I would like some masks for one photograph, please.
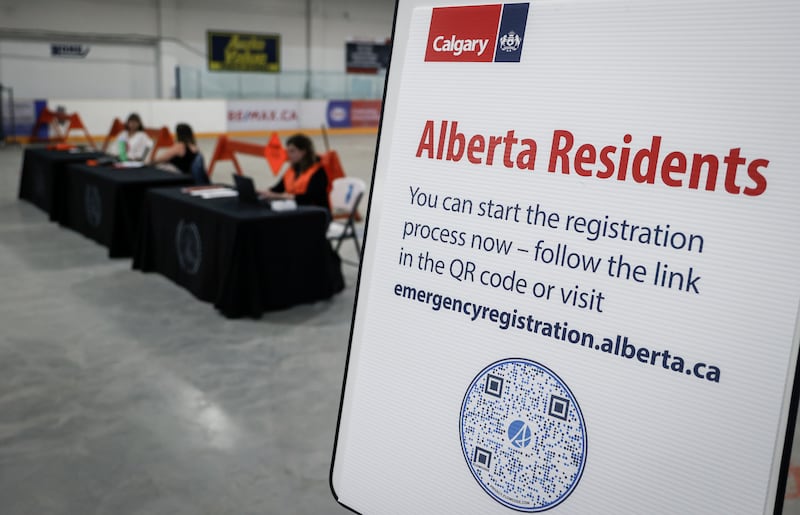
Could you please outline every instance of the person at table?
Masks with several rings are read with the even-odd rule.
[[[328,180],[327,175],[314,148],[313,141],[307,136],[303,134],[295,134],[287,139],[286,144],[287,156],[290,166],[277,184],[268,190],[259,192],[262,197],[273,200],[293,200],[299,205],[309,205],[321,207],[329,211],[328,186]]]
[[[125,130],[118,135],[116,139],[114,148],[119,158],[124,161],[128,160],[143,161],[146,159],[148,154],[153,147],[153,143],[150,137],[146,133],[140,116],[136,113],[131,113],[128,117],[125,126]]]
[[[184,174],[192,174],[192,165],[199,153],[199,149],[192,128],[188,124],[180,123],[176,125],[176,142],[168,148],[160,150],[158,155],[153,157],[152,164],[167,164],[171,165],[180,172]]]

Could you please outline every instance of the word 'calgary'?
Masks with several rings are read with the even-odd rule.
[[[490,39],[457,39],[456,35],[453,35],[448,39],[441,35],[434,38],[432,47],[435,52],[444,52],[453,53],[454,56],[458,56],[465,52],[476,52],[478,56],[482,56],[488,45]]]
[[[668,187],[712,191],[723,190],[729,194],[760,195],[766,190],[767,180],[763,173],[770,161],[762,158],[749,160],[743,156],[740,147],[731,148],[722,159],[717,154],[687,153],[675,150],[662,150],[662,136],[651,136],[649,146],[636,148],[631,145],[633,138],[629,133],[622,136],[622,144],[598,145],[590,143],[576,143],[574,134],[566,130],[554,130],[550,145],[547,171],[552,173],[573,174],[580,176],[648,184],[660,184]],[[503,135],[466,134],[459,131],[458,122],[444,120],[438,123],[428,119],[424,126],[415,157],[458,162],[464,159],[471,164],[493,166],[497,160],[507,168],[535,171],[538,146],[534,139],[518,137],[512,128]]]

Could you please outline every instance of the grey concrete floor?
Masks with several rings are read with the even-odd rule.
[[[108,260],[106,248],[48,221],[47,215],[29,203],[16,200],[22,155],[20,146],[0,148],[0,511],[1,515],[180,514],[325,514],[350,513],[335,502],[329,489],[328,477],[354,297],[356,268],[343,264],[347,288],[331,300],[267,314],[259,320],[228,320],[162,276],[132,271],[130,259]],[[348,174],[370,178],[376,136],[332,137]],[[264,187],[273,181],[262,159],[241,162]],[[218,167],[214,180],[230,182],[230,165]],[[214,140],[200,141],[206,157],[211,155]],[[349,243],[342,254],[356,257]]]
[[[194,515],[329,514],[350,513],[335,502],[328,488],[328,476],[354,296],[355,267],[343,266],[347,288],[331,300],[268,314],[257,320],[228,320],[160,275],[132,271],[130,260],[108,260],[106,249],[76,233],[58,227],[34,206],[16,199],[22,155],[20,146],[0,147],[0,515]],[[376,136],[332,136],[330,145],[340,153],[347,174],[370,180]],[[796,437],[789,491],[783,514],[800,515],[800,440]],[[259,186],[267,187],[274,180],[261,159],[244,158],[240,161]],[[218,166],[213,180],[231,183],[231,164]],[[214,140],[200,141],[205,156],[211,156]],[[343,257],[355,257],[352,246],[346,245]]]

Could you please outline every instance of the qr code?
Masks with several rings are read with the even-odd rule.
[[[523,512],[539,512],[552,508],[565,500],[578,484],[585,466],[587,451],[586,427],[581,410],[571,391],[559,377],[543,365],[527,359],[513,358],[493,363],[480,372],[471,383],[465,395],[461,411],[460,430],[462,449],[466,461],[475,479],[490,496],[503,505]]]

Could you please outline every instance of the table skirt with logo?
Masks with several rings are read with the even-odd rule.
[[[42,147],[27,147],[24,152],[19,186],[18,197],[35,205],[48,214],[51,221],[58,221],[65,210],[65,185],[66,169],[69,164],[85,162],[103,155],[94,151],[77,151],[53,150]]]
[[[205,199],[189,195],[178,188],[156,188],[147,192],[133,268],[146,272],[158,272],[188,290],[198,299],[212,303],[224,315],[231,318],[247,316],[257,318],[264,312],[329,298],[344,288],[340,259],[332,250],[326,236],[328,213],[320,208],[302,207],[291,211],[275,212],[256,205],[242,204],[236,197]]]
[[[108,248],[110,258],[132,257],[137,243],[145,192],[150,188],[182,185],[187,186],[192,184],[192,177],[151,167],[130,168],[94,167],[83,164],[70,164],[65,171],[65,183],[66,191],[60,193],[65,197],[65,208],[58,221],[61,225],[76,231]]]

